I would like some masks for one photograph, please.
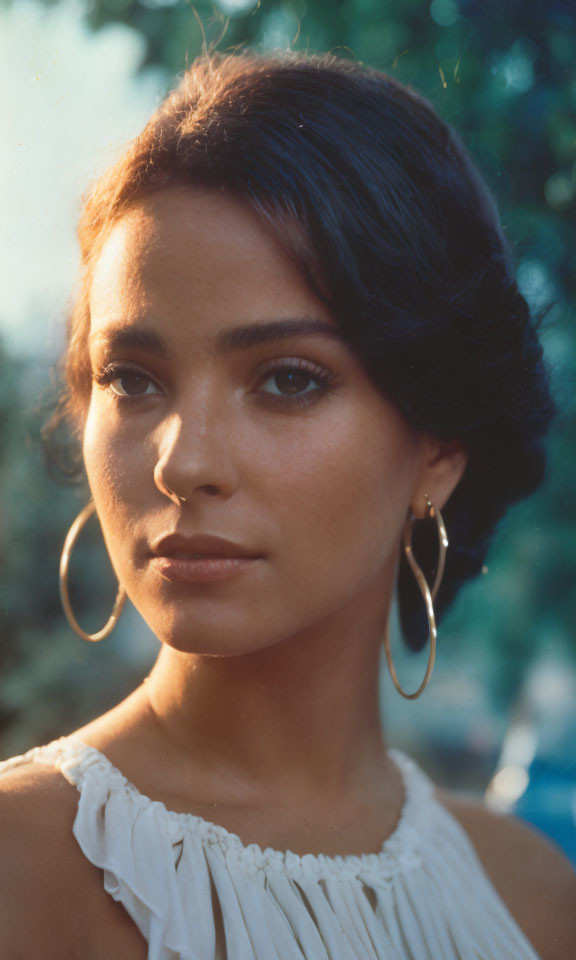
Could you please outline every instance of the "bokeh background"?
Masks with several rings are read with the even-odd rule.
[[[0,0],[0,394],[0,757],[7,757],[66,733],[117,703],[148,673],[159,644],[128,601],[114,634],[99,644],[85,643],[70,630],[60,605],[57,569],[66,531],[86,500],[86,490],[69,486],[45,464],[40,432],[53,403],[57,362],[64,346],[64,319],[77,274],[76,221],[86,183],[117,156],[204,42],[226,51],[242,45],[264,50],[287,47],[331,52],[365,61],[415,87],[458,129],[496,197],[506,233],[514,244],[519,283],[535,314],[545,311],[541,334],[560,411],[550,439],[550,466],[544,485],[527,501],[514,507],[501,524],[483,576],[466,588],[440,629],[436,670],[420,701],[400,699],[382,666],[382,710],[390,742],[412,753],[440,783],[486,799],[495,808],[517,814],[549,834],[576,863],[576,302],[576,5],[570,0],[346,0],[196,0],[194,5],[184,0]],[[73,607],[85,630],[97,631],[108,618],[117,589],[95,519],[91,520],[74,551],[70,578]],[[394,649],[403,686],[418,686],[427,658],[402,652],[395,616]]]

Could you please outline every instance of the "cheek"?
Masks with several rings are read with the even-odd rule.
[[[145,459],[145,444],[135,443],[129,432],[119,428],[113,411],[99,397],[93,396],[88,412],[84,429],[82,447],[87,476],[95,501],[121,499],[134,499],[135,478],[144,476],[143,471]]]
[[[116,428],[111,411],[102,409],[97,399],[93,398],[87,416],[83,436],[82,447],[86,473],[92,497],[96,505],[105,541],[111,556],[117,560],[124,554],[126,545],[134,535],[134,508],[138,501],[145,472],[138,445],[131,444],[128,437]]]
[[[316,565],[330,569],[339,568],[343,578],[349,578],[353,569],[361,575],[374,575],[397,546],[410,501],[415,469],[415,447],[401,423],[379,408],[372,413],[363,406],[359,410],[336,416],[319,428],[303,432],[294,443],[284,436],[284,443],[275,450],[269,494],[274,500],[273,514],[281,518],[286,537],[299,551],[304,573]]]

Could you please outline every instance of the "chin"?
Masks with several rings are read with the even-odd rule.
[[[161,644],[181,653],[199,656],[228,657],[252,655],[274,645],[281,640],[280,636],[271,637],[269,633],[259,636],[254,629],[254,617],[249,617],[244,629],[241,624],[241,618],[236,616],[232,625],[228,622],[218,622],[218,618],[212,618],[209,623],[196,622],[191,624],[190,617],[185,618],[185,622],[178,622],[177,616],[167,623],[166,618],[162,618],[161,622],[155,623],[154,618],[144,617]]]
[[[184,654],[188,654],[192,656],[211,657],[229,657],[246,655],[257,652],[257,648],[239,644],[237,638],[227,643],[223,641],[221,636],[212,642],[204,638],[189,636],[163,636],[159,637],[160,642],[165,646]]]

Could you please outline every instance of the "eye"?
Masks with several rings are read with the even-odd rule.
[[[287,359],[277,362],[265,372],[258,392],[264,396],[270,401],[288,406],[304,406],[313,402],[329,391],[334,381],[334,377],[328,370],[308,361],[297,359]]]
[[[263,387],[270,383],[276,388],[264,391],[279,395],[294,395],[309,392],[307,386],[315,390],[314,383],[319,378],[314,378],[310,373],[294,368],[280,368],[264,381]]]
[[[111,364],[92,376],[94,381],[103,386],[108,386],[113,395],[121,399],[135,399],[147,395],[146,390],[147,385],[156,385],[149,377],[135,368],[119,364]],[[115,382],[124,382],[118,391],[114,386]]]

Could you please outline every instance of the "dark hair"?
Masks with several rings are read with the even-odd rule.
[[[152,192],[176,184],[225,186],[247,200],[276,232],[281,243],[300,266],[314,291],[327,303],[372,380],[416,430],[462,442],[470,456],[465,473],[443,510],[449,541],[444,578],[434,606],[439,621],[462,585],[480,572],[496,526],[510,504],[529,495],[542,482],[546,467],[544,437],[555,411],[536,327],[513,275],[511,250],[502,232],[496,206],[459,137],[421,96],[384,73],[336,56],[291,52],[206,54],[196,59],[120,160],[88,192],[79,228],[82,262],[82,287],[68,320],[66,352],[63,361],[65,386],[56,413],[43,430],[47,449],[52,447],[57,426],[66,421],[76,432],[87,407],[91,383],[86,341],[89,328],[87,298],[92,266],[110,227],[128,208]],[[398,586],[400,623],[408,646],[419,650],[427,638],[427,619],[419,590],[401,550]],[[431,581],[437,554],[436,528],[432,521],[415,526],[414,551]],[[286,226],[289,221],[300,225],[300,242]]]

